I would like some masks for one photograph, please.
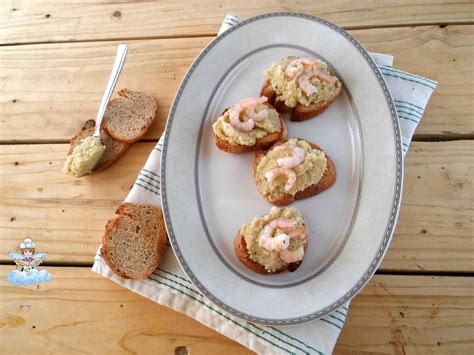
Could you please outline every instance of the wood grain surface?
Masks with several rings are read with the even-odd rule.
[[[469,354],[474,348],[474,132],[474,6],[472,0],[375,1],[371,0],[329,2],[264,0],[218,1],[84,0],[5,0],[0,3],[0,264],[0,284],[0,352],[18,353],[175,354],[251,354],[246,348],[190,318],[141,297],[92,272],[90,266],[101,239],[105,223],[129,191],[154,144],[162,133],[171,103],[181,80],[195,57],[215,36],[225,15],[232,12],[243,18],[274,11],[296,11],[323,17],[349,30],[368,50],[395,55],[395,68],[425,76],[439,82],[414,138],[405,162],[404,193],[397,229],[379,272],[352,302],[347,323],[336,346],[334,354]],[[158,118],[143,142],[135,144],[116,164],[99,174],[79,179],[70,178],[60,172],[68,147],[68,139],[78,131],[86,120],[94,119],[113,61],[118,42],[129,43],[129,54],[118,86],[150,92],[158,100]],[[6,275],[14,266],[7,253],[17,251],[18,243],[27,236],[33,237],[40,251],[48,252],[46,268],[53,274],[52,282],[26,287],[16,287],[6,282]]]
[[[240,345],[187,317],[130,292],[86,268],[50,267],[46,269],[53,275],[53,280],[45,284],[19,288],[6,283],[6,274],[12,267],[0,266],[0,343],[9,345],[9,353],[35,353],[41,348],[43,352],[73,354],[86,352],[99,354],[148,353],[172,354],[176,348],[185,347],[190,354],[240,353],[251,353]],[[460,277],[441,277],[376,275],[351,304],[348,320],[336,348],[336,354],[354,350],[397,354],[412,353],[459,353],[469,351],[473,345],[472,333],[474,329],[473,279]],[[15,343],[9,339],[24,339]]]
[[[243,353],[252,353],[242,346],[180,313],[168,309],[133,293],[92,272],[90,268],[46,268],[52,274],[53,280],[47,283],[25,287],[16,287],[6,282],[6,275],[11,267],[0,266],[0,344],[8,344],[8,352],[12,354],[41,353],[83,354],[85,353],[106,354],[144,353],[149,354],[173,354],[176,348],[184,345],[191,354]],[[23,339],[13,343],[11,339]]]
[[[336,353],[340,350],[367,351],[394,354],[468,354],[473,348],[474,305],[472,301],[474,294],[474,280],[468,277],[411,276],[377,275],[372,280],[352,302],[347,323],[342,332],[336,347]]]
[[[194,1],[180,0],[171,2],[145,1],[106,1],[98,7],[96,1],[48,1],[10,0],[4,1],[0,11],[0,43],[6,44],[44,42],[130,38],[142,38],[215,35],[226,14],[233,13],[244,19],[263,13],[283,11],[301,12],[322,17],[347,28],[385,27],[405,25],[470,23],[474,21],[471,2],[467,0],[461,1],[404,1],[376,2],[369,0],[363,0],[355,2],[348,0],[338,1],[337,6],[330,2],[295,2],[288,4],[278,1],[267,0],[259,1],[239,1],[225,0],[218,2],[211,0]]]
[[[8,261],[8,252],[16,249],[18,242],[26,235],[33,235],[41,244],[42,249],[48,251],[48,262],[59,263],[81,263],[90,264],[101,240],[104,225],[127,194],[155,143],[141,143],[135,145],[115,164],[106,171],[80,179],[75,179],[59,172],[69,147],[63,144],[19,145],[0,146],[0,195],[4,196],[0,203],[0,226],[4,236],[0,245],[0,261]],[[472,257],[474,251],[473,220],[474,199],[472,182],[474,177],[474,144],[470,141],[452,141],[448,142],[414,142],[408,153],[405,166],[404,194],[398,225],[390,247],[382,265],[381,270],[444,271],[474,272]]]
[[[100,99],[112,64],[117,42],[90,42],[84,43],[48,44],[0,47],[0,66],[4,68],[0,82],[0,142],[66,142],[83,124],[85,120],[95,118]],[[474,52],[474,26],[424,26],[415,28],[405,27],[400,28],[359,30],[351,32],[370,50],[396,55],[395,63],[397,68],[426,76],[440,83],[416,132],[417,136],[442,135],[447,137],[474,133],[474,102],[471,95],[474,90],[474,66],[470,65]],[[212,38],[187,38],[183,39],[170,39],[131,41],[127,63],[118,82],[118,88],[124,87],[146,91],[154,95],[158,103],[158,115],[155,123],[146,136],[147,139],[158,139],[163,129],[170,105],[181,80],[194,58]],[[22,125],[20,120],[27,120],[29,125]]]

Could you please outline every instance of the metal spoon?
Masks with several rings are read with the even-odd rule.
[[[124,44],[119,44],[118,47],[116,56],[112,71],[109,78],[106,89],[102,98],[99,108],[96,120],[94,132],[92,136],[95,138],[100,138],[100,134],[101,124],[106,108],[114,90],[121,72],[123,65],[125,61],[128,49],[128,46]]]

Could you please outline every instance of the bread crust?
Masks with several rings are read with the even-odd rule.
[[[102,242],[101,250],[101,254],[103,259],[112,271],[119,276],[127,279],[131,278],[112,263],[107,257],[108,253],[107,252],[109,246],[110,236],[110,232],[116,228],[117,228],[121,221],[124,216],[114,216],[106,223],[105,230]]]
[[[260,160],[268,151],[259,151],[255,153],[253,161],[253,176],[256,187],[262,197],[275,206],[285,206],[290,204],[297,200],[308,198],[316,195],[329,188],[335,183],[337,174],[335,166],[331,158],[325,153],[327,161],[327,166],[321,178],[317,183],[310,186],[304,190],[297,193],[293,196],[290,194],[284,194],[277,198],[265,197],[258,189],[258,185],[256,184],[257,172],[257,167]],[[317,149],[324,152],[319,146],[306,140],[313,149]],[[283,142],[279,142],[278,144],[285,143]]]
[[[111,137],[116,141],[124,143],[131,144],[139,140],[144,137],[144,136],[155,120],[157,107],[156,100],[153,98],[155,102],[154,113],[153,117],[149,117],[149,122],[144,126],[140,128],[140,130],[138,134],[132,138],[124,138],[123,136],[117,135],[107,127],[105,120],[102,121],[102,129]],[[122,99],[120,98],[130,98],[128,95],[128,91],[125,87],[117,92],[120,97],[110,100],[109,105],[113,102],[117,101]],[[146,94],[151,97],[153,96]]]
[[[236,254],[241,262],[246,266],[255,272],[265,275],[272,274],[277,274],[283,272],[287,270],[291,272],[295,271],[301,264],[304,259],[300,261],[287,264],[283,268],[273,271],[267,271],[264,266],[255,261],[250,258],[244,236],[239,231],[236,236],[234,240],[234,247]],[[304,247],[305,253],[307,250],[307,243],[308,245],[307,238]]]
[[[103,129],[101,132],[101,136],[106,146],[106,151],[103,156],[99,161],[94,168],[91,173],[98,172],[103,170],[108,167],[114,163],[129,149],[130,145],[125,143],[115,141],[117,148],[113,152],[107,151],[108,147],[106,140],[108,139],[113,140]],[[79,143],[80,139],[84,138],[88,136],[92,136],[94,129],[94,125],[88,120],[82,130],[70,139],[70,144],[71,146],[67,155],[71,154],[75,146]]]
[[[155,206],[124,203],[118,207],[115,216],[110,219],[107,223],[102,241],[101,253],[102,257],[111,270],[116,274],[127,279],[144,279],[154,272],[159,265],[165,250],[167,241],[165,225],[163,215],[161,209]],[[111,232],[118,228],[123,221],[129,219],[129,224],[132,220],[137,226],[144,227],[143,224],[146,223],[147,218],[156,218],[157,228],[158,229],[156,235],[143,235],[143,237],[150,238],[156,238],[156,244],[157,248],[153,252],[154,258],[150,262],[146,269],[142,270],[142,272],[132,277],[121,270],[120,265],[115,265],[107,256],[107,252],[111,238]],[[145,214],[145,209],[152,209],[152,213]]]
[[[238,154],[250,152],[263,149],[267,149],[278,141],[282,141],[287,139],[287,129],[285,124],[282,118],[279,113],[280,125],[280,129],[276,132],[270,134],[262,138],[257,140],[253,146],[237,145],[232,144],[226,141],[218,136],[214,133],[216,145],[220,150],[231,153],[236,153]],[[267,106],[272,109],[276,109],[270,104],[266,103]],[[220,116],[224,115],[229,109],[224,110]]]
[[[333,98],[329,101],[323,104],[312,104],[307,107],[298,103],[294,108],[290,108],[282,101],[277,99],[277,95],[275,91],[270,87],[268,80],[262,85],[261,91],[259,95],[267,97],[269,102],[281,113],[290,113],[290,120],[292,121],[299,122],[310,119],[318,115],[327,109],[334,101],[339,95],[342,90],[342,86],[339,87],[336,93]]]

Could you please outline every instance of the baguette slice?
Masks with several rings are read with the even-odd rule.
[[[326,153],[327,163],[327,167],[322,177],[317,183],[310,186],[304,190],[296,193],[294,196],[290,194],[284,194],[278,198],[266,197],[259,191],[262,197],[275,206],[284,206],[292,203],[296,200],[300,200],[314,196],[331,187],[336,182],[336,168],[331,158]],[[256,182],[257,168],[260,161],[265,155],[267,151],[259,151],[255,153],[253,164],[253,177],[258,191],[258,186]],[[319,146],[306,140],[311,147],[318,150],[323,151]]]
[[[166,248],[166,231],[161,208],[150,205],[143,205],[124,203],[117,210],[115,216],[107,222],[102,242],[101,255],[113,272],[122,277],[130,279],[144,279],[155,271],[161,261],[162,256]]]
[[[279,130],[264,137],[256,141],[255,145],[252,146],[238,145],[231,144],[214,133],[215,138],[216,142],[216,146],[220,149],[226,152],[233,153],[245,153],[258,150],[267,149],[277,142],[279,141],[283,141],[287,139],[287,129],[285,124],[283,120],[280,115],[280,126]],[[221,116],[225,114],[229,109],[227,109],[222,112]],[[269,108],[274,109],[274,107],[268,104],[266,104]]]
[[[143,137],[146,133],[155,119],[156,115],[157,104],[154,98],[146,93],[124,89],[117,92],[120,97],[110,101],[105,112],[102,123],[102,127],[114,140],[130,144],[137,141]]]
[[[299,122],[310,119],[326,110],[334,101],[340,93],[342,89],[342,86],[340,86],[333,96],[328,102],[321,104],[312,104],[307,107],[298,103],[293,109],[289,107],[282,101],[277,99],[277,95],[275,91],[270,87],[268,80],[266,80],[261,89],[260,95],[268,98],[268,102],[272,104],[280,113],[290,113],[290,120]]]
[[[237,255],[240,261],[246,266],[257,273],[266,275],[269,274],[277,274],[287,270],[291,272],[295,271],[300,265],[304,259],[300,261],[296,262],[290,263],[278,270],[272,271],[267,271],[264,266],[255,261],[250,258],[244,236],[239,231],[236,236],[234,240],[234,248]],[[308,245],[307,238],[304,247],[305,253],[307,250],[307,243]]]
[[[97,172],[102,170],[106,168],[112,164],[116,161],[127,151],[130,146],[130,144],[115,141],[107,134],[101,129],[101,135],[102,141],[106,148],[104,153],[94,168],[92,172]],[[92,136],[94,129],[94,125],[87,121],[85,127],[83,130],[71,138],[70,142],[71,146],[68,155],[70,155],[75,147],[79,144],[82,139],[88,136]]]

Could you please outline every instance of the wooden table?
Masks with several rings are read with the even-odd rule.
[[[472,353],[474,344],[473,263],[474,89],[474,6],[472,1],[373,2],[369,0],[328,2],[310,1],[288,6],[279,1],[179,0],[158,3],[146,1],[54,1],[2,1],[0,12],[0,226],[1,230],[0,261],[0,345],[10,353],[181,353],[248,353],[245,348],[189,318],[138,296],[91,272],[93,256],[101,240],[104,224],[126,195],[164,127],[170,105],[179,83],[195,56],[215,35],[225,14],[231,12],[245,18],[266,12],[295,11],[321,16],[346,28],[370,50],[394,54],[396,67],[437,80],[439,84],[415,136],[405,162],[404,196],[397,229],[388,252],[376,275],[351,305],[348,321],[337,344],[336,353],[359,351],[386,353]],[[118,86],[151,92],[158,101],[158,119],[143,141],[135,144],[116,164],[104,172],[81,179],[70,178],[60,171],[69,147],[68,138],[80,129],[86,120],[94,118],[115,54],[116,44],[125,41],[131,48]],[[8,256],[27,235],[34,238],[38,251],[48,252],[46,267],[53,275],[54,281],[28,287],[16,287],[6,282],[6,274],[13,268]]]

